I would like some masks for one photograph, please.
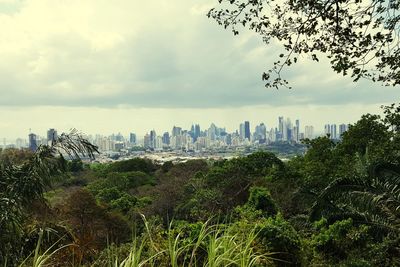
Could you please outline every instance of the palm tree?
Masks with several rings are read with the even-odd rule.
[[[5,262],[14,252],[18,251],[16,246],[20,241],[22,233],[21,228],[24,218],[24,212],[30,205],[34,201],[38,201],[45,202],[43,195],[46,189],[51,186],[52,178],[63,173],[65,169],[65,161],[64,156],[71,158],[90,157],[92,160],[98,151],[97,147],[89,142],[79,133],[74,129],[70,133],[61,135],[49,145],[41,145],[30,159],[20,164],[0,162],[0,245],[0,264]]]
[[[376,164],[369,168],[365,175],[360,175],[356,174],[352,177],[340,178],[334,181],[327,187],[323,191],[318,197],[312,209],[311,218],[316,219],[322,216],[331,221],[348,218],[353,218],[354,222],[370,225],[371,227],[388,232],[399,234],[400,230],[400,166],[387,163]]]

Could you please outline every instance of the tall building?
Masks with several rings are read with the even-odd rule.
[[[331,135],[331,139],[336,140],[337,138],[337,126],[336,124],[332,124],[331,127],[330,133]]]
[[[148,133],[144,136],[144,142],[143,140],[144,148],[146,148],[146,149],[151,147],[150,136]]]
[[[285,117],[281,116],[279,117],[278,118],[278,127],[277,140],[280,141],[283,139],[284,131],[284,118]]]
[[[249,121],[245,121],[244,124],[244,138],[249,140],[249,141],[251,140],[250,125]]]
[[[325,135],[329,135],[331,139],[331,129],[330,124],[326,124],[324,127],[324,131]]]
[[[49,145],[53,144],[54,141],[58,138],[57,133],[58,132],[54,129],[52,128],[48,130],[47,133],[47,142]]]
[[[259,141],[260,144],[266,142],[266,127],[264,123],[260,123],[262,124],[256,126],[255,129],[255,131],[253,137],[254,141]]]
[[[179,136],[183,133],[180,132],[182,132],[182,128],[180,127],[173,126],[172,132],[172,136],[175,137],[175,136]]]
[[[300,123],[299,119],[296,119],[295,123],[296,131],[293,132],[295,132],[295,136],[294,137],[296,142],[299,142],[300,140]]]
[[[288,118],[287,117],[286,122],[283,123],[283,131],[282,140],[285,141],[291,141],[292,139],[292,124],[290,118]]]
[[[199,124],[196,124],[194,130],[194,141],[196,141],[198,137],[202,136],[201,135],[201,131],[200,126]]]
[[[151,130],[150,133],[150,147],[152,148],[156,148],[157,136],[155,130]]]
[[[130,140],[129,140],[131,144],[136,144],[136,134],[134,133],[130,133]]]
[[[163,144],[169,145],[170,143],[170,137],[168,132],[165,132],[163,135],[162,140]]]
[[[344,132],[346,132],[348,129],[348,125],[344,124],[340,124],[339,127],[339,138],[341,138]]]
[[[30,135],[29,133],[29,149],[34,152],[36,151],[38,147],[37,146],[37,136],[35,134],[31,133]]]
[[[313,139],[314,137],[314,127],[312,126],[305,126],[305,130],[304,137],[306,139]]]
[[[244,140],[245,138],[245,124],[243,123],[241,123],[239,127],[239,135],[241,140]]]
[[[207,132],[207,136],[211,141],[215,141],[217,136],[217,128],[215,124],[213,123],[212,123],[209,128]]]

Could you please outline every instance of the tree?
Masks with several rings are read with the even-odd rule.
[[[40,146],[37,151],[28,158],[20,163],[5,161],[0,161],[0,243],[5,245],[0,246],[0,263],[4,262],[7,256],[12,257],[13,253],[17,253],[16,246],[21,240],[22,232],[22,225],[25,217],[24,212],[35,201],[39,201],[44,202],[43,192],[51,185],[52,178],[63,173],[66,168],[63,154],[73,158],[78,158],[81,156],[87,156],[94,159],[94,153],[98,152],[96,147],[83,138],[75,129],[70,134],[62,134],[51,146],[45,145]]]
[[[281,1],[273,0],[218,0],[220,7],[211,9],[207,15],[226,28],[230,27],[235,35],[239,33],[239,26],[247,27],[261,36],[267,45],[274,41],[282,45],[286,52],[279,55],[280,59],[276,61],[271,69],[262,75],[267,87],[276,87],[289,84],[281,75],[283,68],[297,62],[300,56],[307,55],[314,61],[319,61],[320,54],[326,54],[334,71],[345,75],[350,74],[354,81],[364,78],[380,82],[386,85],[400,85],[400,67],[399,26],[400,16],[399,12],[400,1],[373,0],[369,1],[357,0],[285,0]]]
[[[391,164],[383,163],[370,166],[368,175],[362,175],[351,177],[340,178],[334,181],[322,191],[313,207],[311,218],[316,219],[322,216],[331,221],[352,218],[355,222],[367,224],[376,229],[399,234],[400,216],[399,210],[400,208],[400,190],[399,186],[400,180],[400,167]]]

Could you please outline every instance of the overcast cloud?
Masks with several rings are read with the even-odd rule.
[[[365,81],[355,84],[348,78],[334,74],[326,63],[314,63],[305,59],[286,72],[294,89],[266,89],[260,75],[271,66],[277,55],[276,47],[267,48],[257,36],[244,30],[239,36],[234,36],[204,15],[215,4],[217,0],[157,0],[149,1],[127,0],[87,0],[83,1],[35,0],[0,0],[0,110],[2,114],[0,121],[0,136],[26,135],[13,119],[19,116],[21,111],[28,117],[30,111],[35,110],[37,119],[27,128],[52,127],[43,122],[58,123],[53,110],[69,112],[85,111],[89,118],[95,116],[99,109],[115,115],[119,112],[133,112],[144,109],[156,116],[161,109],[171,111],[170,119],[174,117],[173,110],[182,115],[180,109],[193,110],[182,121],[190,121],[196,109],[211,112],[233,112],[237,109],[252,111],[263,105],[265,114],[274,109],[311,118],[313,110],[305,107],[316,106],[328,109],[335,107],[337,121],[354,105],[377,108],[381,104],[400,100],[400,89],[391,87],[385,87]],[[76,122],[77,117],[65,118],[63,123],[70,125],[83,123],[93,133],[99,126],[99,121],[89,127],[90,121]],[[164,118],[162,122],[153,122],[159,125],[171,125],[175,120]],[[123,121],[116,119],[124,130],[133,129],[132,125],[122,127]],[[226,125],[238,124],[231,118],[226,118]],[[314,123],[321,124],[323,117]],[[144,120],[135,123],[145,125]]]

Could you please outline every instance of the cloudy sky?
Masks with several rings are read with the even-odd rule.
[[[250,120],[252,126],[263,121],[270,127],[275,127],[278,115],[301,119],[302,125],[310,124],[322,129],[324,123],[354,122],[363,113],[378,112],[381,104],[394,102],[400,99],[400,88],[385,87],[367,82],[352,83],[350,79],[334,74],[326,63],[311,62],[306,58],[286,72],[294,89],[266,89],[261,79],[262,72],[268,69],[276,58],[278,52],[275,46],[266,47],[258,36],[243,30],[239,36],[234,36],[206,17],[206,12],[217,4],[218,0],[151,0],[147,1],[131,0],[0,0],[0,138],[13,139],[26,136],[30,130],[43,136],[47,129],[55,127],[61,131],[76,128],[87,133],[110,134],[120,132],[126,135],[132,131],[140,135],[151,129],[161,132],[170,129],[175,124],[188,129],[192,123],[199,123],[206,128],[212,122],[234,131],[242,120]]]

